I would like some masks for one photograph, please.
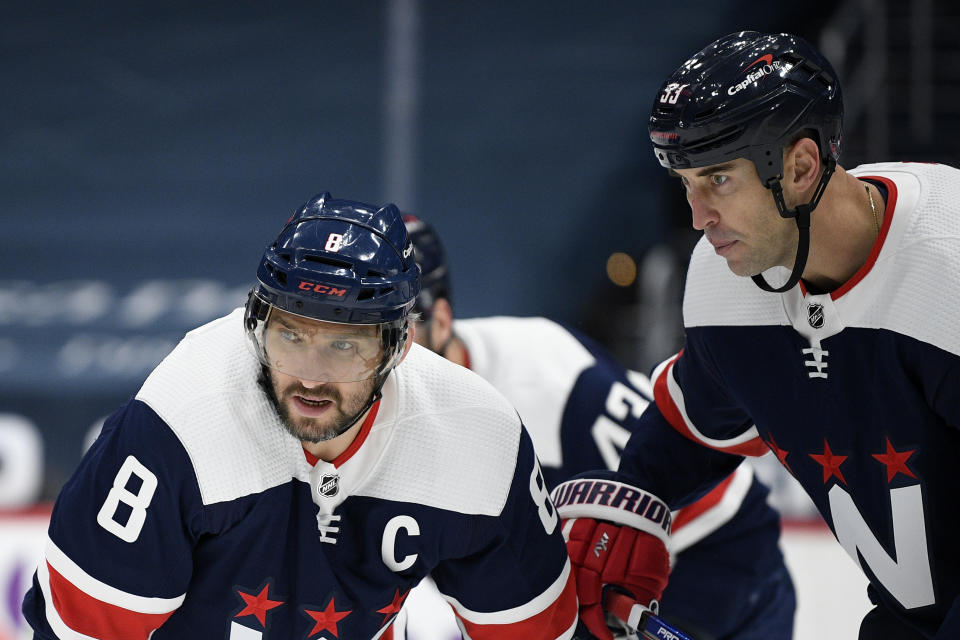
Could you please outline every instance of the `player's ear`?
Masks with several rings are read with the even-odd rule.
[[[818,182],[821,165],[818,146],[812,138],[802,137],[787,148],[784,166],[784,181],[790,183],[795,192],[802,193],[815,186]]]
[[[435,302],[431,312],[430,329],[430,333],[429,338],[431,342],[430,348],[441,355],[446,355],[439,351],[449,345],[452,336],[453,330],[452,326],[453,316],[452,308],[447,299],[443,298],[438,298]]]

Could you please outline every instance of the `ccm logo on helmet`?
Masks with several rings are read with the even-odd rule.
[[[301,280],[298,285],[298,289],[311,292],[323,294],[330,296],[340,297],[344,297],[348,289],[340,289],[328,285]]]
[[[766,76],[782,70],[785,71],[790,69],[793,65],[785,64],[778,60],[767,63],[746,75],[744,80],[728,88],[727,93],[731,96],[746,88],[753,83]],[[768,55],[756,61],[747,67],[748,69],[760,61],[765,61],[770,57]]]

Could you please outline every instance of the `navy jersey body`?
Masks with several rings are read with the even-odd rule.
[[[389,376],[379,400],[351,447],[331,463],[308,458],[298,440],[287,432],[256,381],[259,364],[245,344],[241,310],[190,333],[152,374],[134,399],[108,419],[101,434],[59,496],[52,515],[46,550],[23,606],[37,638],[288,640],[403,637],[402,606],[411,587],[430,574],[455,612],[462,630],[472,638],[569,638],[576,623],[576,596],[562,536],[529,437],[509,403],[481,378],[417,346]]]
[[[640,417],[652,400],[652,385],[645,375],[624,369],[598,344],[578,332],[544,318],[489,317],[455,321],[454,330],[469,351],[469,367],[497,387],[519,411],[532,438],[547,484],[551,487],[579,473],[596,469],[617,469],[622,450],[633,431],[641,427]],[[700,499],[674,512],[670,551],[673,556],[671,578],[662,600],[664,616],[699,638],[792,638],[795,595],[778,546],[780,527],[778,514],[766,503],[767,489],[754,478],[750,466],[742,464]]]
[[[960,171],[943,165],[888,163],[860,166],[850,173],[877,184],[887,196],[883,225],[867,262],[849,281],[832,293],[816,295],[799,285],[781,295],[761,291],[747,278],[737,278],[704,240],[694,249],[683,303],[687,342],[683,351],[656,369],[654,376],[655,403],[642,418],[651,427],[637,432],[624,453],[620,474],[669,501],[680,499],[720,473],[724,452],[750,456],[771,450],[806,490],[843,547],[869,577],[872,600],[924,637],[960,637],[960,561],[960,515],[953,490],[960,487],[960,284]],[[669,461],[654,454],[653,448],[667,453]]]

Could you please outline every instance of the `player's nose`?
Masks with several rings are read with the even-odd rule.
[[[316,359],[310,363],[310,365],[302,369],[301,374],[298,378],[304,388],[311,389],[322,386],[336,380],[336,376],[331,367],[327,366],[322,359]]]
[[[701,190],[694,187],[687,188],[687,196],[688,202],[691,208],[692,218],[692,226],[697,230],[703,230],[712,224],[716,224],[719,220],[719,213],[712,203],[710,198]]]
[[[326,383],[314,380],[302,379],[302,377],[299,381],[301,385],[305,388],[310,389],[324,385]]]

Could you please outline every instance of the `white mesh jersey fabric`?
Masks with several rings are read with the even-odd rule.
[[[397,501],[411,502],[467,514],[498,515],[503,509],[513,478],[521,433],[520,420],[510,403],[488,383],[474,373],[450,362],[424,348],[414,345],[403,362],[395,369],[390,384],[384,388],[384,407],[374,426],[375,431],[382,425],[392,424],[392,431],[369,477],[356,489],[356,494]]]
[[[944,165],[916,163],[882,163],[858,167],[850,172],[860,177],[874,176],[887,178],[896,184],[897,202],[887,239],[874,267],[862,281],[838,300],[847,326],[886,329],[909,336],[955,354],[960,354],[960,327],[955,320],[960,314],[960,170]]]
[[[563,465],[560,431],[565,403],[581,373],[595,364],[595,358],[583,345],[559,325],[545,318],[489,317],[455,321],[454,329],[469,351],[472,369],[504,394],[518,411],[534,442],[538,457],[545,466],[559,467]]]
[[[756,286],[750,278],[737,276],[729,269],[724,258],[716,254],[712,246],[704,237],[697,243],[690,260],[684,296],[683,309],[685,327],[712,326],[732,326],[787,325],[789,321],[785,314],[780,296],[763,291]],[[780,277],[780,272],[787,273],[785,269],[775,268],[764,274],[772,284],[785,281],[786,276]]]
[[[895,208],[887,207],[885,215],[893,217],[876,262],[863,279],[833,302],[839,318],[836,332],[848,327],[883,329],[906,335],[953,353],[960,353],[960,326],[954,320],[960,312],[960,204],[960,170],[944,165],[913,163],[880,163],[856,167],[850,173],[859,177],[882,177],[894,182],[896,192]],[[798,286],[782,295],[761,291],[749,278],[735,276],[706,240],[701,238],[691,257],[684,300],[684,317],[686,327],[715,326],[801,325],[807,321],[798,316],[814,296],[803,298]],[[767,281],[778,282],[775,275]]]
[[[177,435],[192,461],[204,504],[218,503],[261,492],[297,477],[308,483],[310,469],[299,442],[285,431],[272,405],[256,383],[259,364],[247,346],[243,328],[243,309],[238,309],[229,315],[189,332],[181,342],[148,377],[136,397],[152,408]]]

